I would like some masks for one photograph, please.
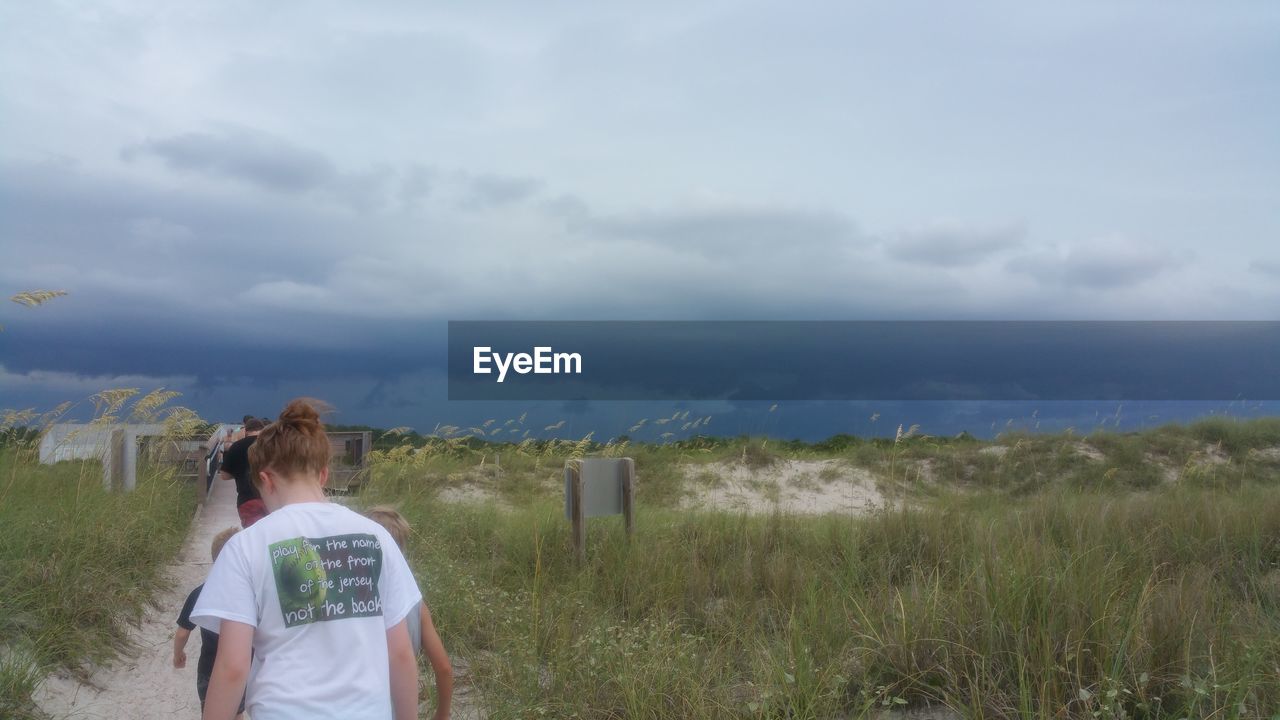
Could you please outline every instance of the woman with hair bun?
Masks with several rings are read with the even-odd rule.
[[[207,695],[204,720],[233,720],[243,693],[247,710],[254,720],[316,719],[369,720],[405,719],[417,717],[417,665],[405,618],[422,600],[416,583],[395,541],[382,526],[338,504],[329,502],[323,490],[328,478],[330,449],[316,401],[295,399],[263,430],[249,450],[252,477],[270,514],[231,538],[215,563],[191,615],[192,622],[219,634],[219,646]]]

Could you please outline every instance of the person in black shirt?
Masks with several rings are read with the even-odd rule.
[[[203,711],[207,690],[210,680],[217,651],[218,633],[201,628],[201,649],[197,667],[197,692]],[[202,588],[203,583],[190,593],[181,611],[177,621],[179,629],[175,632],[173,665],[180,670],[186,666],[186,657],[185,648],[192,630],[197,626],[190,621],[190,616]],[[230,537],[238,532],[238,528],[230,527],[217,534],[213,539],[211,546],[212,559],[216,559],[222,548]],[[244,712],[243,699],[238,712]]]
[[[252,479],[248,453],[249,448],[266,424],[259,418],[249,417],[245,424],[245,437],[233,443],[224,453],[220,472],[223,479],[234,479],[237,490],[237,510],[243,527],[247,528],[267,514],[267,510]]]

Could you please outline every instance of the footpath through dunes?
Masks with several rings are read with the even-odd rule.
[[[189,592],[204,581],[211,567],[210,546],[214,536],[225,528],[241,526],[235,507],[235,483],[215,478],[205,504],[198,511],[182,549],[161,580],[164,586],[129,639],[137,650],[114,661],[111,665],[97,668],[83,681],[62,670],[48,677],[35,694],[36,706],[55,720],[175,720],[200,717],[201,711],[196,689],[196,670],[201,648],[201,633],[194,630],[186,646],[187,664],[182,670],[172,667],[173,639],[177,618]],[[466,677],[465,664],[455,660],[455,684],[452,718],[471,720],[483,717]],[[434,708],[434,686],[429,671],[420,681],[420,715],[427,717]]]
[[[181,552],[163,576],[164,589],[159,593],[130,638],[137,651],[120,658],[107,667],[96,668],[84,682],[62,670],[48,677],[35,694],[36,706],[55,719],[98,720],[129,718],[140,720],[169,720],[200,717],[200,706],[196,690],[196,669],[201,643],[200,632],[194,631],[186,646],[187,661],[185,669],[174,669],[172,662],[172,641],[178,615],[189,592],[204,581],[210,566],[210,545],[215,534],[228,527],[240,527],[236,511],[234,483],[215,478],[207,501],[197,513]]]

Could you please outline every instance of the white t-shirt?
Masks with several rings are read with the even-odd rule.
[[[300,719],[385,720],[393,717],[386,633],[420,603],[421,593],[396,543],[382,526],[338,504],[326,502],[288,504],[231,537],[216,560],[191,615],[192,622],[217,633],[223,619],[254,625],[253,659],[247,685],[246,707],[254,720],[289,720]]]

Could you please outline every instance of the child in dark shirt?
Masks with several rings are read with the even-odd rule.
[[[197,627],[189,618],[202,588],[203,584],[192,590],[185,602],[177,621],[179,629],[175,632],[173,666],[179,669],[186,667],[186,657],[185,648],[192,631]],[[203,709],[206,695],[217,651],[218,634],[201,628],[201,651],[197,666],[197,692]],[[211,544],[212,559],[216,560],[221,550],[226,543],[240,528],[230,527],[215,535]],[[244,707],[242,702],[238,712],[243,712]]]

